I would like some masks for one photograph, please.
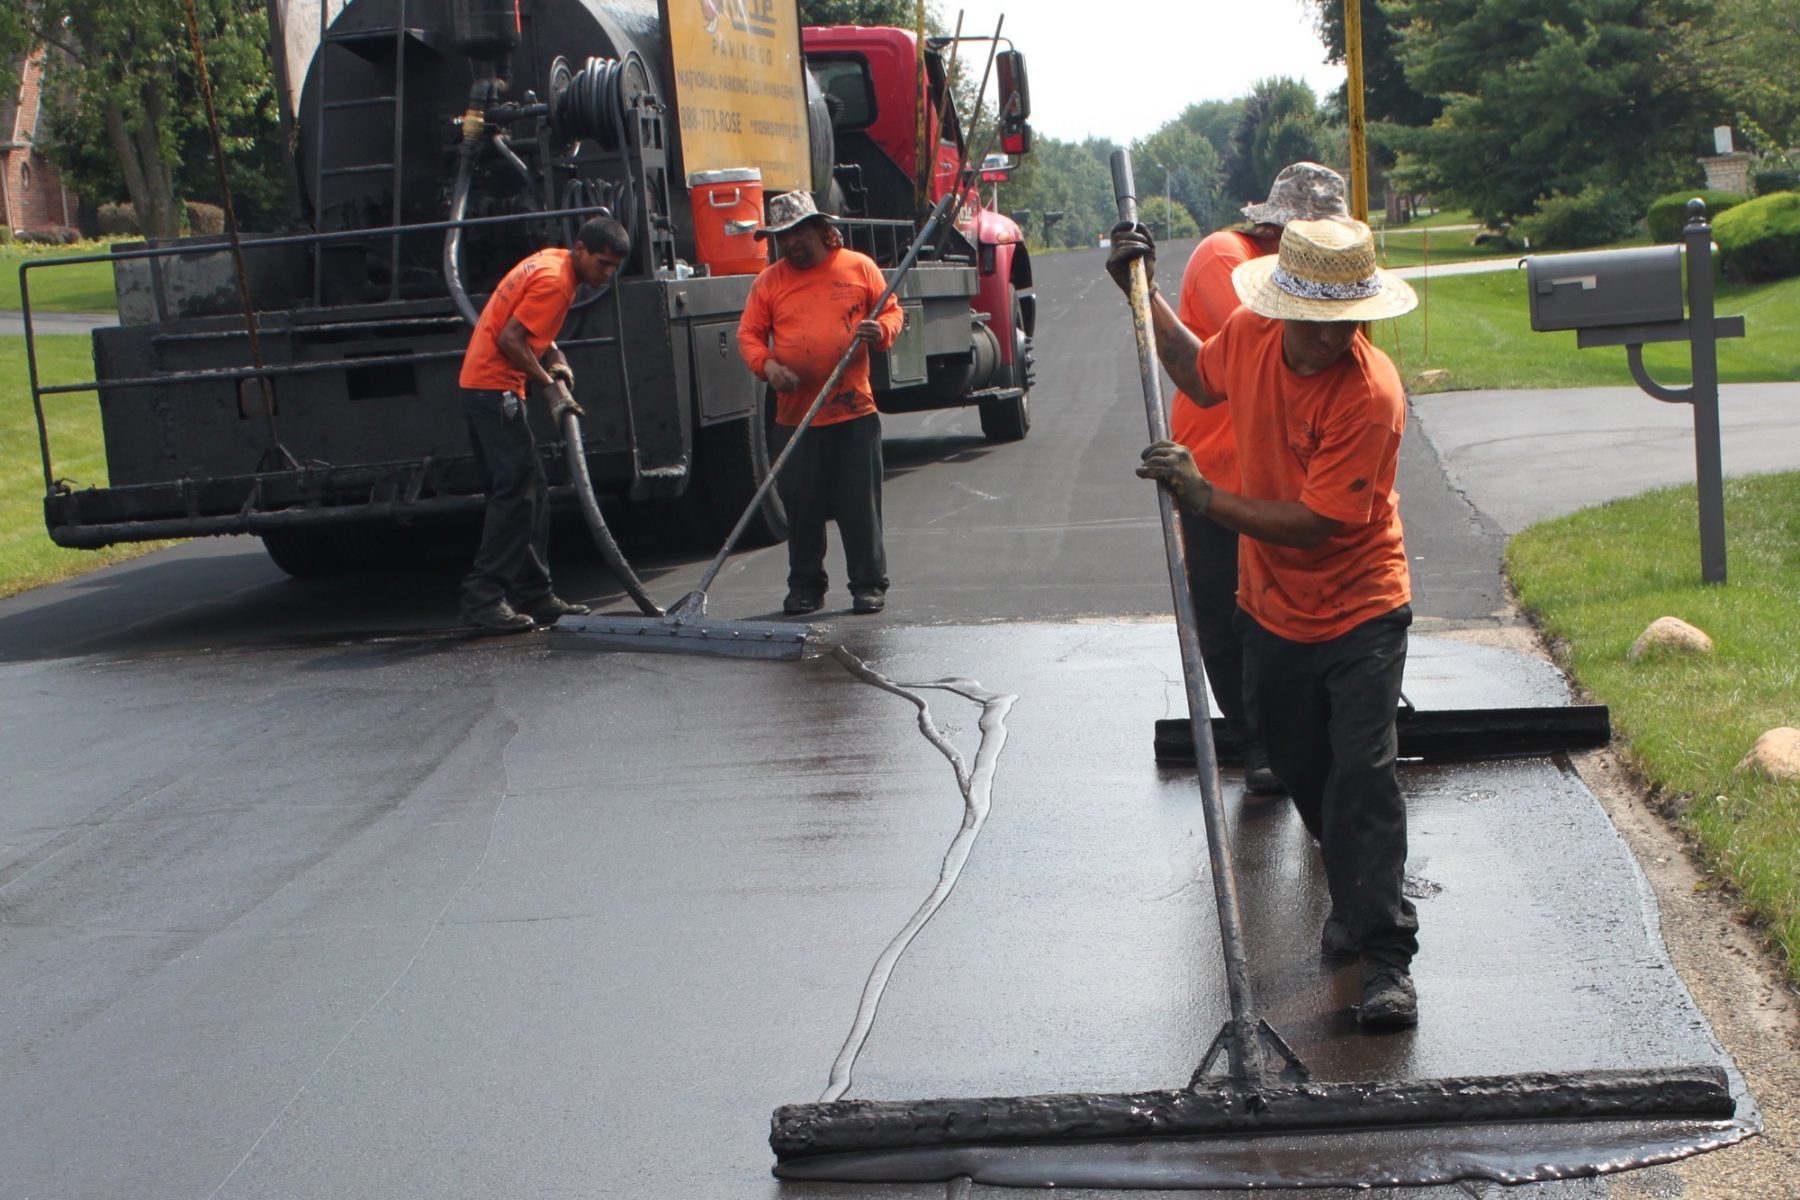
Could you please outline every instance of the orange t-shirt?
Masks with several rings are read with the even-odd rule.
[[[1197,363],[1205,388],[1228,404],[1236,439],[1242,496],[1302,503],[1315,513],[1342,523],[1340,531],[1312,550],[1281,546],[1247,536],[1240,538],[1238,602],[1261,625],[1281,637],[1306,644],[1329,640],[1410,601],[1410,580],[1394,483],[1406,415],[1403,389],[1391,361],[1359,331],[1343,358],[1319,375],[1301,376],[1288,367],[1282,353],[1282,323],[1240,308],[1201,349]]]
[[[1220,230],[1204,238],[1190,257],[1182,277],[1177,314],[1182,323],[1204,340],[1213,336],[1240,303],[1231,279],[1233,269],[1240,263],[1267,254],[1262,244],[1243,233]],[[1203,409],[1184,393],[1176,391],[1170,410],[1171,437],[1190,449],[1202,474],[1210,481],[1231,491],[1238,487],[1237,450],[1228,406],[1218,405]]]
[[[550,247],[528,256],[507,273],[485,305],[466,349],[458,384],[470,390],[510,390],[523,393],[528,376],[506,358],[496,343],[511,317],[517,317],[527,334],[527,342],[534,355],[541,356],[554,342],[579,287],[570,250]]]
[[[855,250],[839,247],[809,269],[800,270],[781,259],[763,270],[752,284],[738,328],[739,349],[747,365],[759,378],[771,357],[799,376],[798,388],[778,393],[777,424],[797,426],[844,354],[857,324],[871,316],[869,309],[885,289],[886,280],[871,258]],[[853,355],[833,395],[814,418],[814,425],[839,423],[877,411],[870,383],[868,354]],[[891,296],[881,312],[873,316],[883,329],[882,349],[891,346],[901,330],[905,316]]]

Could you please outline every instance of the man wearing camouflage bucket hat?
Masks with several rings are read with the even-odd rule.
[[[767,221],[754,236],[776,238],[777,260],[755,277],[738,326],[739,351],[750,370],[777,391],[777,407],[769,454],[779,456],[848,348],[858,343],[868,351],[891,348],[903,325],[905,316],[891,295],[878,313],[872,309],[886,289],[886,279],[871,258],[845,246],[830,217],[818,211],[809,192],[793,191],[770,199]],[[881,613],[889,585],[882,527],[882,429],[871,387],[869,352],[855,354],[778,477],[776,486],[789,516],[789,588],[782,611],[795,616],[820,610],[827,592],[827,522],[835,520],[843,546],[853,613]]]
[[[1146,449],[1137,473],[1170,489],[1186,514],[1199,513],[1241,534],[1238,595],[1247,710],[1303,822],[1320,847],[1332,903],[1320,940],[1326,958],[1363,958],[1360,1024],[1373,1029],[1412,1026],[1418,1015],[1410,963],[1417,950],[1417,915],[1402,889],[1406,849],[1405,805],[1397,781],[1395,720],[1411,619],[1409,574],[1394,485],[1405,414],[1404,394],[1393,364],[1363,333],[1363,322],[1402,315],[1417,303],[1408,284],[1378,267],[1368,226],[1346,217],[1288,222],[1277,253],[1236,266],[1232,282],[1242,305],[1202,344],[1161,296],[1152,294],[1152,319],[1159,357],[1175,383],[1201,407],[1228,403],[1237,443],[1239,478],[1235,490],[1218,485],[1197,468],[1186,446],[1165,440]],[[1141,228],[1116,233],[1108,272],[1127,279],[1132,259],[1153,263],[1154,244]]]
[[[1243,230],[1218,230],[1199,241],[1182,274],[1176,315],[1203,341],[1214,335],[1239,304],[1231,273],[1241,263],[1276,252],[1283,229],[1290,221],[1348,215],[1344,178],[1327,166],[1304,161],[1285,166],[1275,177],[1265,201],[1241,209],[1250,224]],[[1245,714],[1242,684],[1242,645],[1235,630],[1238,533],[1208,518],[1195,516],[1182,525],[1197,636],[1205,668],[1224,719],[1242,752],[1244,789],[1254,795],[1278,795],[1284,790]],[[1230,489],[1237,486],[1236,444],[1228,405],[1203,408],[1178,390],[1169,405],[1170,437],[1188,448],[1205,477]]]

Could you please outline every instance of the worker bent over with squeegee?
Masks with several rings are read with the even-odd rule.
[[[1406,846],[1406,811],[1397,780],[1395,723],[1411,619],[1409,574],[1394,484],[1405,413],[1403,390],[1393,364],[1363,333],[1362,322],[1409,312],[1417,300],[1407,283],[1376,266],[1372,237],[1366,225],[1346,217],[1290,222],[1276,254],[1236,266],[1231,279],[1243,305],[1203,344],[1152,286],[1151,316],[1158,357],[1179,389],[1203,407],[1229,402],[1238,450],[1240,491],[1217,488],[1201,474],[1184,445],[1162,440],[1147,448],[1137,473],[1169,488],[1182,507],[1241,534],[1238,582],[1246,706],[1273,766],[1322,853],[1332,904],[1320,944],[1327,957],[1364,957],[1359,1023],[1372,1028],[1412,1026],[1418,1018],[1409,964],[1417,949],[1415,909],[1402,891]],[[1128,293],[1132,259],[1154,266],[1154,243],[1140,225],[1115,227],[1107,270]]]

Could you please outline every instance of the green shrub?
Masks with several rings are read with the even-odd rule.
[[[96,213],[96,227],[100,237],[138,236],[142,234],[135,207],[128,203],[106,203],[99,206]]]
[[[0,247],[9,244],[13,239],[13,229],[8,225],[0,224]]]
[[[1574,195],[1559,195],[1540,199],[1535,213],[1520,224],[1521,229],[1534,248],[1576,248],[1599,245],[1619,239],[1631,231],[1635,217],[1626,204],[1612,192],[1596,184],[1591,185]]]
[[[1791,163],[1779,164],[1755,171],[1752,176],[1752,188],[1755,195],[1760,196],[1800,190],[1800,168]]]
[[[1800,192],[1783,192],[1755,198],[1728,211],[1713,225],[1727,277],[1752,282],[1774,280],[1800,275]]]
[[[1680,241],[1687,219],[1686,206],[1690,200],[1697,198],[1705,203],[1709,220],[1716,220],[1719,214],[1746,201],[1747,197],[1733,192],[1708,190],[1671,192],[1653,201],[1648,210],[1646,219],[1651,241],[1658,243],[1670,243]]]
[[[190,233],[194,235],[215,235],[224,233],[225,224],[223,207],[217,205],[194,201],[186,201],[186,209]]]

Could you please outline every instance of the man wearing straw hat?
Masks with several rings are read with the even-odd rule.
[[[1304,161],[1285,166],[1274,178],[1266,200],[1240,209],[1250,224],[1247,230],[1219,230],[1200,240],[1182,274],[1177,315],[1202,341],[1214,335],[1240,303],[1231,276],[1238,264],[1276,252],[1283,229],[1291,221],[1348,215],[1343,177],[1321,164]],[[1242,691],[1243,648],[1236,632],[1238,533],[1208,518],[1195,516],[1182,524],[1196,631],[1206,672],[1223,716],[1243,753],[1245,790],[1256,795],[1278,795],[1285,789],[1269,764],[1267,752],[1246,721]],[[1200,471],[1212,482],[1232,489],[1237,486],[1236,446],[1229,406],[1203,407],[1178,390],[1168,407],[1171,438],[1189,448]]]
[[[1411,619],[1409,574],[1394,485],[1405,414],[1404,392],[1392,363],[1363,333],[1363,322],[1407,313],[1417,301],[1408,284],[1377,266],[1370,230],[1348,217],[1287,223],[1276,255],[1246,261],[1232,272],[1241,307],[1203,344],[1152,288],[1151,313],[1159,357],[1177,386],[1202,407],[1229,402],[1238,451],[1239,485],[1231,490],[1207,478],[1184,445],[1163,440],[1146,449],[1138,474],[1172,490],[1185,514],[1201,514],[1241,534],[1238,593],[1247,709],[1308,831],[1319,843],[1332,901],[1320,948],[1329,957],[1363,956],[1360,1023],[1372,1029],[1415,1025],[1416,998],[1408,966],[1418,947],[1416,910],[1402,892],[1406,845],[1405,805],[1397,781],[1395,720]],[[1151,269],[1155,250],[1146,232],[1128,227],[1115,232],[1108,270],[1128,285],[1129,263],[1140,256]]]
[[[738,328],[739,351],[752,372],[776,389],[778,398],[773,454],[781,453],[846,351],[856,342],[869,349],[891,347],[905,320],[892,296],[879,314],[868,311],[887,288],[882,273],[870,257],[843,246],[840,234],[804,190],[773,197],[767,223],[755,231],[756,238],[776,237],[779,256],[752,284]],[[880,424],[870,382],[868,353],[855,354],[776,480],[789,520],[789,587],[782,609],[792,616],[821,609],[829,585],[825,564],[827,520],[835,518],[843,544],[853,612],[876,613],[883,609],[889,584],[881,524],[882,453]]]

